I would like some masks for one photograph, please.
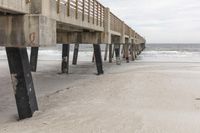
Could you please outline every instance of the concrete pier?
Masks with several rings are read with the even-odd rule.
[[[30,70],[30,65],[33,72],[36,71],[37,66],[38,50],[39,47],[46,47],[58,44],[63,44],[62,59],[62,64],[61,71],[64,73],[69,73],[69,44],[75,44],[73,64],[77,64],[79,45],[84,44],[94,44],[94,58],[96,62],[98,74],[104,74],[102,61],[100,44],[107,44],[106,52],[109,48],[109,62],[112,63],[113,59],[112,54],[115,50],[117,64],[121,64],[120,53],[120,45],[124,46],[124,54],[128,63],[130,55],[132,60],[134,60],[136,55],[141,53],[144,50],[146,41],[143,37],[130,27],[123,21],[111,12],[109,8],[107,8],[96,0],[78,0],[74,1],[60,0],[6,0],[0,0],[0,46],[6,47],[13,85],[15,92],[18,110],[20,119],[31,117],[34,111],[38,109],[32,80]],[[26,47],[32,47],[31,60],[29,65],[29,63],[26,51]],[[107,59],[107,52],[106,53],[105,60]],[[22,73],[28,74],[26,76]],[[16,80],[21,82],[15,82]],[[16,68],[13,67],[14,64]]]

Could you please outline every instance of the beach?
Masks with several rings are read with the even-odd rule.
[[[39,107],[39,111],[36,112],[32,118],[20,121],[17,120],[17,113],[8,66],[7,59],[0,59],[0,133],[54,133],[144,133],[200,133],[200,92],[199,88],[200,84],[200,59],[198,60],[199,53],[184,52],[184,56],[182,56],[183,52],[175,53],[179,51],[158,51],[160,54],[147,50],[139,56],[137,60],[126,64],[124,60],[122,65],[118,66],[113,63],[104,62],[104,68],[105,74],[100,76],[96,76],[96,66],[91,61],[91,52],[84,52],[80,54],[79,62],[77,66],[70,66],[70,75],[60,74],[60,67],[61,61],[56,59],[44,60],[39,60],[38,65],[38,71],[32,75],[34,81]],[[165,56],[159,57],[159,54]]]

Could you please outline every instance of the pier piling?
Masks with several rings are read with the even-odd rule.
[[[38,71],[37,70],[37,65],[38,57],[38,53],[39,47],[31,47],[31,51],[30,60],[31,71],[34,72]]]
[[[79,48],[79,44],[75,44],[74,47],[73,60],[72,64],[75,65],[77,65],[78,56]]]
[[[107,61],[108,51],[108,49],[109,45],[107,43],[105,49],[104,61]]]
[[[27,49],[25,48],[19,48],[7,47],[6,50],[8,61],[13,87],[14,92],[17,106],[18,113],[19,115],[19,119],[23,119],[27,118],[32,117],[33,113],[38,110],[38,107],[35,93],[34,88],[31,72],[30,65],[28,59]]]
[[[104,74],[103,67],[102,59],[101,52],[101,48],[99,44],[93,44],[94,52],[95,62],[96,60],[97,74],[99,75]]]
[[[112,44],[110,44],[109,47],[109,63],[112,63]]]
[[[116,59],[116,63],[117,65],[121,65],[120,52],[120,44],[115,44],[115,51]]]
[[[61,69],[62,73],[64,73],[68,74],[69,72],[69,60],[70,48],[70,44],[63,44],[62,49],[62,62]]]

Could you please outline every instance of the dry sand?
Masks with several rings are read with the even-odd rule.
[[[128,64],[124,63],[120,66],[113,64],[105,63],[105,75],[99,76],[93,75],[96,72],[95,67],[92,63],[81,63],[81,65],[71,67],[71,74],[67,75],[59,75],[60,61],[40,61],[37,73],[33,74],[40,111],[36,112],[33,118],[28,119],[18,122],[17,120],[17,113],[8,68],[7,61],[0,61],[0,133],[200,133],[200,67],[200,63],[177,63],[141,62],[132,62]]]

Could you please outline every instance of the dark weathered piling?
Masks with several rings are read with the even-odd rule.
[[[68,74],[69,72],[69,60],[70,48],[70,44],[63,44],[62,49],[62,62],[61,69],[62,73],[64,73]]]
[[[96,60],[97,74],[99,75],[104,74],[103,67],[102,58],[101,53],[101,49],[100,44],[93,44],[94,52],[95,62]]]
[[[125,58],[127,63],[129,63],[129,44],[128,43],[124,45],[125,53]]]
[[[107,43],[105,49],[104,61],[107,61],[108,51],[108,49],[109,45]]]
[[[30,60],[31,71],[34,72],[38,71],[37,70],[37,65],[38,57],[38,53],[39,47],[31,47],[31,51]]]
[[[120,44],[115,44],[115,51],[116,59],[116,63],[117,65],[121,65],[120,52]]]
[[[130,47],[131,60],[134,61],[135,60],[134,49],[134,44],[131,44]]]
[[[112,63],[112,44],[110,44],[109,47],[109,63]]]
[[[75,65],[77,65],[78,56],[79,48],[79,44],[75,44],[74,47],[74,51],[72,64]]]
[[[32,117],[33,114],[37,109],[38,111],[38,107],[35,93],[34,88],[31,72],[30,66],[28,58],[27,49],[25,48],[15,48],[7,47],[6,50],[8,60],[11,76],[14,91],[17,107],[20,120],[21,119]]]

